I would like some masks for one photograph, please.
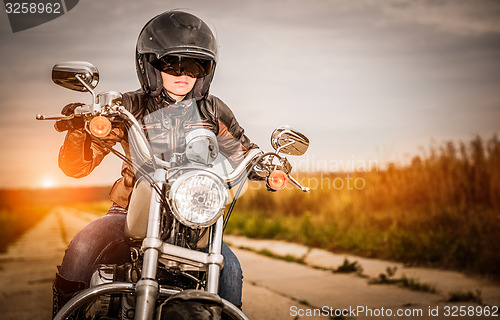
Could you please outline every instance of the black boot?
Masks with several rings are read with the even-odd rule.
[[[77,293],[85,288],[85,283],[81,281],[74,281],[66,279],[59,273],[56,273],[55,279],[53,283],[53,319],[58,311]]]

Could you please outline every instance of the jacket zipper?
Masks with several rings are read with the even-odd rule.
[[[175,133],[177,129],[178,125],[178,120],[179,120],[176,116],[173,120],[171,132],[171,153],[170,157],[172,157],[174,155],[176,148],[176,138]]]

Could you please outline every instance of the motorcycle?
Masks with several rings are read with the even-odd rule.
[[[90,287],[76,295],[59,310],[54,320],[66,319],[73,315],[86,319],[179,319],[178,314],[184,314],[183,319],[233,319],[244,320],[249,319],[240,309],[218,295],[220,272],[224,265],[224,259],[221,253],[224,229],[229,220],[235,204],[244,189],[250,175],[255,179],[265,181],[267,188],[274,191],[285,188],[288,181],[305,192],[310,191],[290,175],[292,167],[284,155],[303,155],[308,148],[309,140],[301,133],[287,126],[278,127],[272,134],[270,142],[275,152],[264,152],[258,148],[250,149],[235,168],[224,169],[224,159],[220,160],[217,139],[211,130],[201,127],[194,127],[185,137],[184,151],[171,154],[166,158],[160,147],[154,144],[151,137],[164,133],[161,129],[162,111],[156,112],[138,121],[134,115],[122,106],[122,95],[117,92],[104,92],[96,95],[94,91],[99,81],[99,73],[95,66],[87,62],[72,62],[58,63],[53,67],[52,78],[55,83],[65,88],[82,92],[89,92],[92,96],[92,104],[77,107],[72,115],[37,115],[37,120],[56,120],[55,126],[58,131],[68,130],[71,121],[83,121],[85,130],[91,135],[92,139],[126,162],[132,165],[136,172],[136,182],[130,199],[125,230],[125,235],[131,251],[131,261],[121,265],[98,265],[92,276]],[[126,126],[130,147],[130,156],[102,143],[117,123]]]

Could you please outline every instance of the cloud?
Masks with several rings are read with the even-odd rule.
[[[432,27],[453,34],[468,36],[489,33],[500,33],[500,2],[496,0],[478,0],[474,1],[462,0],[398,0],[383,2],[372,0],[381,5],[383,11],[391,20],[406,24],[410,23],[414,23]]]

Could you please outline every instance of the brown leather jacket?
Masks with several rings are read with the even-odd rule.
[[[176,123],[177,126],[170,125],[160,130],[152,143],[162,144],[170,152],[177,152],[182,149],[184,143],[185,135],[189,130],[201,127],[211,129],[217,136],[220,151],[233,165],[239,162],[248,150],[256,146],[244,135],[244,131],[238,123],[229,107],[218,98],[209,94],[207,97],[186,108],[182,115],[175,121],[165,121],[169,123]],[[66,175],[76,178],[84,177],[90,174],[110,151],[93,141],[89,134],[82,129],[68,130],[64,143],[59,152],[59,166]],[[169,117],[169,107],[160,101],[145,94],[140,90],[123,94],[123,104],[138,120],[142,120],[165,106],[165,114]],[[131,192],[136,179],[133,167],[124,162],[121,171],[122,177],[115,182],[110,192],[110,199],[123,208],[127,208]],[[127,157],[130,157],[130,152],[127,134],[123,126],[113,127],[109,136],[103,139],[108,148],[120,142]],[[196,117],[191,116],[196,113]]]

